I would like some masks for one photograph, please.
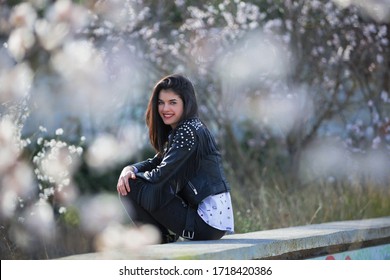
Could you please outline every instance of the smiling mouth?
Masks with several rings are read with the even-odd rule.
[[[174,116],[173,114],[163,114],[163,118],[168,119]]]

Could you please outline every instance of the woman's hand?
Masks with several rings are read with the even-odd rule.
[[[130,188],[129,179],[136,179],[136,178],[133,167],[131,166],[126,166],[122,171],[119,177],[117,185],[117,192],[123,196],[128,195],[126,194],[130,192]]]

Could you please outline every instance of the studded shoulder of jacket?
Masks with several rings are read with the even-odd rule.
[[[196,142],[196,131],[203,125],[200,120],[196,119],[188,119],[179,124],[173,136],[173,141],[172,139],[171,147],[175,149],[186,149],[190,150],[195,146]]]

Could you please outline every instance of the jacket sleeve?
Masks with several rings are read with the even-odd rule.
[[[189,157],[195,152],[198,142],[196,135],[195,128],[186,124],[184,124],[179,126],[173,136],[172,142],[166,153],[164,155],[160,163],[156,167],[151,170],[137,173],[136,176],[142,178],[151,183],[163,183],[170,179],[180,168],[184,164],[185,164]]]
[[[138,172],[141,172],[150,171],[157,167],[161,162],[162,158],[157,154],[152,158],[145,160],[131,165],[137,168]]]

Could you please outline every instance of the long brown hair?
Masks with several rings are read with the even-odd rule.
[[[158,111],[158,106],[159,94],[161,90],[171,90],[177,94],[182,99],[184,108],[182,118],[181,116],[180,122],[184,120],[198,116],[198,108],[194,86],[188,78],[178,74],[173,74],[163,78],[155,85],[151,96],[148,105],[145,116],[146,122],[149,129],[149,137],[151,144],[158,153],[163,154],[164,148],[168,140],[168,136],[172,129],[170,125],[165,125]]]

